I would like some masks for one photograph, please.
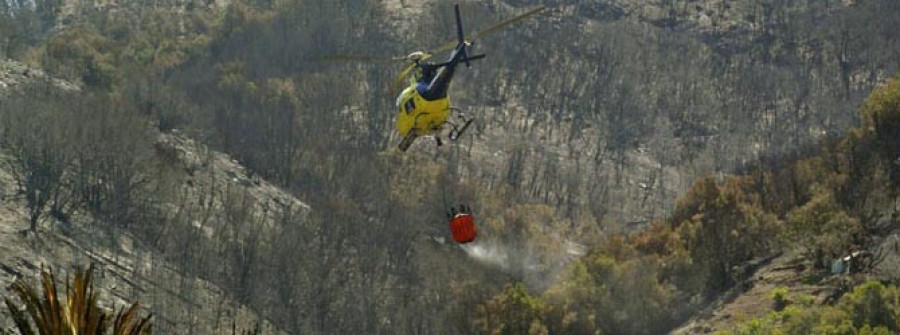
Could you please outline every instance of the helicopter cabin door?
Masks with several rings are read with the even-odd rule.
[[[400,95],[397,100],[398,113],[397,122],[397,129],[400,136],[405,137],[411,130],[416,129],[416,136],[421,136],[428,135],[435,131],[439,130],[442,125],[450,115],[450,109],[449,98],[442,98],[429,101],[425,99],[416,91],[415,87],[407,87]]]

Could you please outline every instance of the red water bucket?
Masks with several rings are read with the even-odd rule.
[[[457,214],[450,220],[450,227],[453,238],[457,243],[463,244],[471,242],[475,240],[477,234],[474,220],[471,214]]]

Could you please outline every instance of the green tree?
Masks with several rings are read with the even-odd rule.
[[[896,153],[898,148],[900,148],[900,80],[896,79],[891,79],[881,87],[875,90],[866,101],[861,111],[861,115],[864,129],[874,135],[876,139],[880,142],[886,152],[891,152]]]
[[[885,327],[894,332],[900,330],[900,309],[900,290],[895,286],[886,287],[878,281],[870,281],[858,287],[841,302],[841,306],[852,315],[853,326],[862,327],[866,325],[873,327]]]
[[[779,229],[779,223],[776,217],[762,208],[758,196],[749,190],[750,180],[744,177],[727,177],[720,187],[711,176],[697,181],[676,210],[675,218],[689,217],[687,213],[693,213],[688,220],[679,223],[679,233],[686,248],[707,280],[707,294],[715,294],[730,286],[746,274],[737,271],[742,263],[753,258],[770,254],[777,245],[776,241],[772,238]]]
[[[475,321],[482,333],[490,334],[546,334],[547,330],[541,317],[544,312],[544,303],[540,298],[532,297],[523,283],[517,283],[513,285],[507,285],[504,292],[478,306],[479,315]]]
[[[781,234],[782,239],[789,245],[797,245],[802,248],[805,256],[812,261],[817,268],[823,269],[828,268],[832,259],[843,256],[856,243],[862,231],[859,220],[849,216],[836,201],[834,196],[829,192],[825,192],[817,195],[804,205],[788,213],[785,228]]]

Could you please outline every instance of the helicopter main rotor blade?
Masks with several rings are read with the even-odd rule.
[[[392,86],[389,94],[394,95],[401,86],[410,73],[415,67],[417,65],[414,63],[412,63],[404,69],[396,78]]]
[[[352,62],[375,63],[388,63],[401,61],[405,60],[405,57],[379,57],[360,55],[331,55],[329,56],[321,57],[316,59],[317,61],[334,62]]]
[[[545,6],[541,6],[520,15],[500,22],[476,32],[471,35],[469,41],[473,41],[486,35],[494,32],[513,23],[538,13],[546,8]],[[412,63],[401,72],[396,78],[391,87],[390,94],[394,95],[414,68],[416,67],[414,63]],[[421,61],[427,60],[435,54],[452,50],[458,45],[459,41],[452,41],[426,53],[420,60]]]
[[[470,42],[489,34],[497,31],[513,23],[543,11],[547,7],[541,6],[515,17],[496,23],[493,25],[478,31],[470,35],[468,41]],[[455,48],[459,42],[456,41],[452,41],[438,47],[429,53],[437,53],[449,51]]]
[[[390,88],[390,94],[394,95],[414,68],[416,64],[411,61],[408,57],[377,57],[362,55],[330,55],[323,57],[317,58],[316,61],[325,62],[350,62],[373,63],[385,63],[410,62],[400,73],[395,79]],[[419,60],[422,61],[426,60],[432,57],[432,54],[424,53]]]
[[[391,86],[390,93],[393,96],[403,84],[404,81],[416,67],[416,63],[410,63],[406,68],[398,74]],[[423,61],[428,59],[433,55],[427,54],[419,61]]]
[[[337,62],[357,62],[380,63],[386,63],[402,61],[411,61],[406,57],[376,57],[360,55],[333,55],[320,58],[320,61]],[[536,8],[517,16],[494,24],[486,28],[476,32],[467,37],[470,42],[497,31],[513,23],[543,11],[546,7],[540,6]],[[390,94],[394,95],[403,84],[404,81],[416,67],[416,63],[411,63],[399,73],[390,87]],[[425,53],[418,61],[424,61],[430,58],[435,54],[452,50],[458,45],[459,41],[452,41],[440,46],[437,48]]]
[[[472,35],[472,40],[478,39],[481,37],[494,32],[511,24],[518,21],[536,14],[544,10],[547,7],[541,6],[515,17],[498,23],[477,32]]]

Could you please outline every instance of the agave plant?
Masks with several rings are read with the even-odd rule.
[[[23,312],[10,298],[4,299],[19,333],[23,335],[39,334],[44,335],[91,335],[108,334],[111,329],[111,334],[148,334],[152,333],[151,314],[141,319],[138,315],[138,304],[134,303],[126,310],[120,310],[113,319],[109,313],[98,306],[98,294],[93,288],[92,282],[93,264],[86,270],[76,269],[73,280],[67,280],[65,302],[60,300],[52,270],[42,270],[43,295],[41,295],[21,278],[12,284],[12,290],[18,296],[25,308]]]

